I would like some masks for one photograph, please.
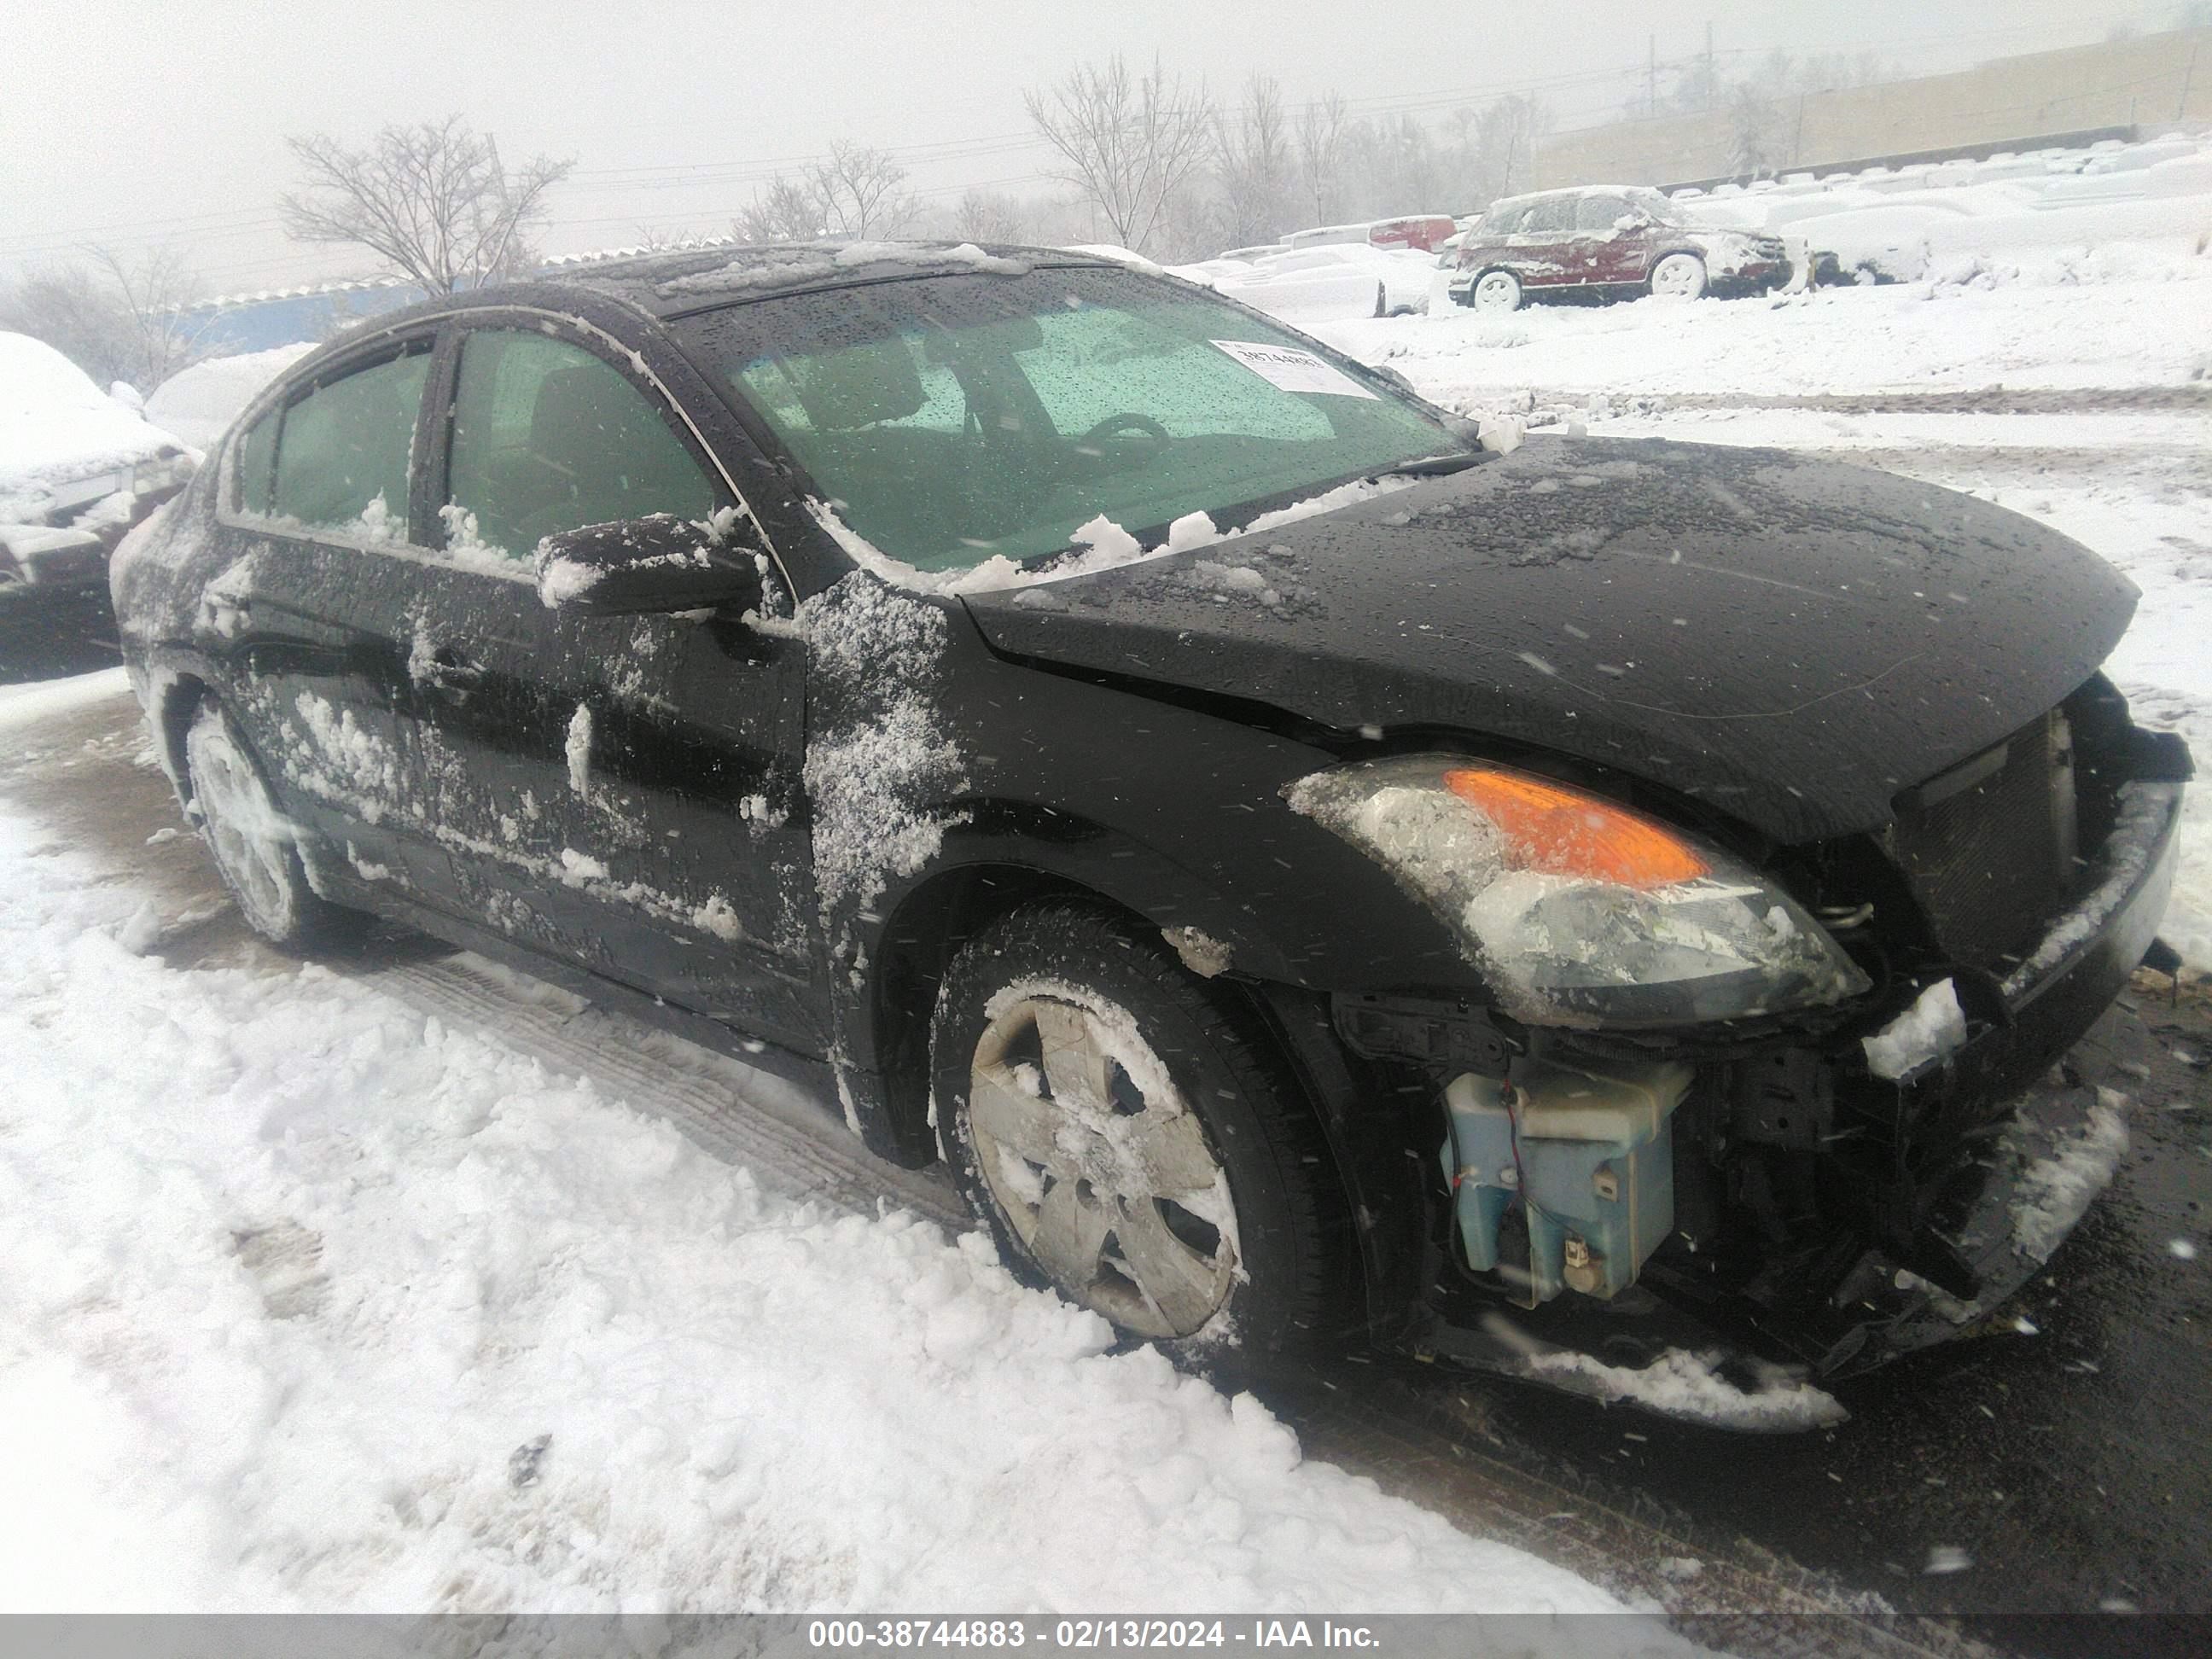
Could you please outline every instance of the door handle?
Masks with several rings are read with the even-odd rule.
[[[481,686],[487,674],[483,667],[450,647],[441,647],[432,653],[424,671],[424,678],[441,689],[451,690],[467,690]]]

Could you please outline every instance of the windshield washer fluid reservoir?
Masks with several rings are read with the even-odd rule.
[[[1569,1289],[1607,1299],[1634,1283],[1644,1263],[1673,1228],[1672,1115],[1686,1094],[1693,1073],[1687,1066],[1665,1062],[1573,1063],[1533,1059],[1516,1062],[1509,1080],[1462,1074],[1445,1091],[1450,1130],[1442,1155],[1454,1190],[1455,1219],[1468,1263],[1477,1271],[1496,1270],[1525,1293],[1525,1305],[1533,1307]],[[1499,1259],[1499,1227],[1516,1205],[1525,1212],[1528,1240],[1528,1284],[1521,1286],[1521,1263]]]

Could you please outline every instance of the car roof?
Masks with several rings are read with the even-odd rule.
[[[970,273],[1018,274],[1041,267],[1125,268],[1119,261],[1062,248],[928,240],[829,240],[649,253],[541,270],[527,281],[530,287],[573,287],[617,298],[653,316],[666,317],[789,292],[861,285],[903,277]],[[486,295],[456,296],[482,303]]]
[[[1595,185],[1558,187],[1497,198],[1489,204],[1485,212],[1547,199],[1593,196],[1663,196],[1664,192],[1646,185]]]
[[[356,328],[343,331],[279,374],[249,406],[251,415],[367,343],[459,313],[519,306],[572,312],[586,319],[610,307],[664,319],[779,295],[854,287],[910,277],[981,272],[1012,275],[1048,267],[1131,270],[1126,262],[1064,248],[913,240],[863,240],[840,239],[683,250],[554,264],[511,282],[441,295],[368,319]]]

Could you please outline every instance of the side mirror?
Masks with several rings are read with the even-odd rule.
[[[664,513],[641,518],[594,524],[547,538],[539,544],[535,557],[538,597],[546,606],[584,616],[614,616],[713,609],[757,610],[763,599],[763,579],[752,551],[739,546],[725,546],[706,525]]]

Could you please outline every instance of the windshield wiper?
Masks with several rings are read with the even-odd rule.
[[[1476,450],[1444,453],[1402,462],[1368,475],[1376,477],[1421,477],[1446,476],[1468,468],[1486,459],[1490,452]]]

